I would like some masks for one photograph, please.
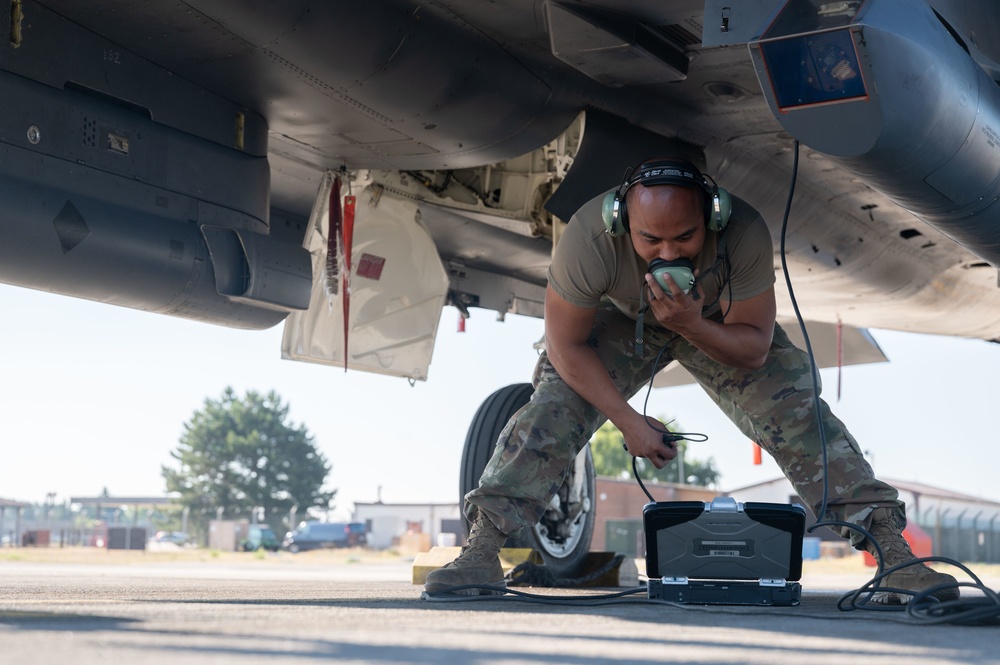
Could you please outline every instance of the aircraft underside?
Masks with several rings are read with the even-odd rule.
[[[883,14],[896,6],[891,0],[865,3],[853,33],[911,49],[910,32],[972,81],[957,105],[945,89],[919,113],[906,107],[907,126],[894,106],[892,76],[905,76],[866,52],[870,98],[774,112],[763,68],[746,49],[782,2],[756,3],[754,13],[727,13],[725,33],[716,28],[723,11],[717,2],[576,3],[513,1],[487,6],[477,2],[287,3],[196,2],[145,5],[121,11],[116,2],[13,2],[0,67],[2,110],[3,261],[0,278],[9,283],[237,327],[269,327],[305,306],[314,275],[302,244],[324,173],[341,170],[358,190],[373,183],[417,206],[450,281],[448,303],[537,316],[554,234],[580,202],[619,182],[625,167],[653,150],[682,149],[699,159],[720,184],[760,208],[777,238],[792,173],[792,129],[803,137],[796,192],[788,226],[787,259],[804,312],[809,320],[991,339],[1000,337],[996,257],[994,113],[995,10],[987,3],[919,3],[936,25],[897,26],[888,38]],[[947,211],[939,190],[961,200],[962,183],[977,189]],[[978,16],[974,39],[962,32],[961,21]],[[968,122],[947,107],[979,109]],[[913,163],[923,159],[932,176],[920,180]],[[886,196],[905,200],[914,215]],[[809,2],[789,3],[800,14]],[[853,154],[873,144],[872,156]]]

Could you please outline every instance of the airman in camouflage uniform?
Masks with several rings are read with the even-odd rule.
[[[753,372],[726,367],[708,359],[687,341],[664,330],[648,330],[645,342],[655,349],[667,344],[661,367],[674,358],[684,366],[742,432],[773,456],[802,498],[818,512],[823,498],[823,460],[815,413],[811,372],[806,354],[794,346],[780,327],[776,326],[766,366]],[[570,464],[606,418],[567,386],[543,353],[535,367],[533,398],[507,425],[477,487],[467,496],[466,515],[474,521],[478,507],[486,511],[503,533],[516,535],[522,526],[537,523],[560,485]],[[877,506],[903,508],[895,489],[875,478],[856,441],[822,401],[827,447],[827,481],[831,498],[827,519],[862,524]],[[601,357],[621,394],[632,397],[651,377],[653,357],[640,358],[632,354],[634,326],[611,307],[603,307],[590,344]],[[860,532],[844,527],[834,528],[856,545],[865,539]]]
[[[776,461],[804,501],[819,513],[826,494],[828,510],[822,519],[862,525],[879,541],[886,568],[914,558],[901,534],[906,518],[896,490],[875,478],[856,441],[824,401],[819,401],[826,443],[826,464],[818,428],[812,371],[807,354],[795,347],[774,320],[774,266],[769,231],[757,212],[734,197],[731,213],[719,224],[701,211],[712,206],[701,195],[715,195],[699,172],[686,161],[660,161],[644,164],[617,195],[635,210],[622,230],[610,222],[599,198],[585,205],[568,225],[550,267],[546,306],[546,350],[536,366],[532,399],[507,423],[477,488],[466,496],[466,516],[473,522],[469,542],[458,559],[428,576],[425,588],[434,593],[461,584],[503,585],[503,574],[497,555],[506,538],[539,521],[563,482],[576,457],[602,423],[610,418],[622,432],[629,450],[660,468],[677,454],[627,401],[650,379],[659,350],[661,367],[676,359],[745,435],[760,444]],[[695,293],[687,294],[671,280],[669,294],[646,274],[650,260],[689,258],[700,274]],[[917,564],[895,572],[884,585],[914,591],[956,582],[953,578]],[[833,528],[857,547],[879,553],[859,530],[837,525]],[[957,597],[957,586],[934,593],[941,600]],[[882,594],[884,602],[905,602],[909,594]]]

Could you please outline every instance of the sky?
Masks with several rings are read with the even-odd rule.
[[[528,381],[538,353],[531,347],[542,335],[542,321],[509,314],[502,323],[492,311],[474,309],[463,333],[458,331],[458,311],[448,306],[443,311],[428,380],[411,386],[408,380],[280,359],[281,326],[259,332],[230,329],[0,284],[3,318],[0,346],[0,498],[42,503],[51,492],[59,504],[74,496],[96,496],[106,488],[112,496],[163,496],[162,466],[178,467],[170,455],[177,447],[184,423],[210,399],[218,399],[229,385],[238,393],[276,391],[290,408],[289,421],[305,427],[332,466],[327,488],[338,490],[330,518],[348,518],[355,502],[417,503],[458,501],[461,452],[471,419],[483,400],[498,387]],[[825,397],[858,440],[879,477],[920,482],[1000,502],[1000,411],[995,384],[1000,373],[1000,345],[982,341],[875,330],[871,331],[891,362],[843,368],[841,399],[836,401],[837,370],[822,370]],[[705,433],[709,441],[689,444],[689,457],[713,460],[721,473],[720,488],[727,491],[778,477],[781,471],[765,454],[763,465],[753,466],[750,444],[696,386],[653,389],[647,414],[672,418],[686,431]],[[641,409],[644,392],[631,401]]]

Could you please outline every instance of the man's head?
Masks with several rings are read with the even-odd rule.
[[[634,249],[648,263],[657,258],[669,261],[685,258],[693,261],[704,245],[707,228],[705,222],[705,194],[689,187],[677,185],[660,185],[652,186],[636,185],[626,193],[630,233]]]

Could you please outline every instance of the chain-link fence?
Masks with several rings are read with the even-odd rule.
[[[933,538],[934,546],[933,555],[951,558],[962,562],[985,563],[1000,563],[1000,511],[966,509],[961,511],[945,510],[940,513],[932,513],[917,523]]]

